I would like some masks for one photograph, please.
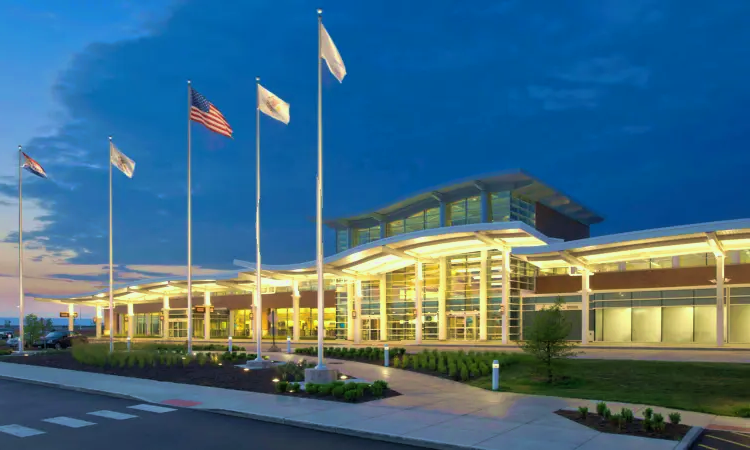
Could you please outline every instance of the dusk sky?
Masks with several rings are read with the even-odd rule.
[[[47,170],[49,181],[24,173],[27,295],[63,295],[91,291],[106,285],[108,253],[108,135],[137,164],[133,179],[114,173],[114,244],[117,281],[186,274],[186,80],[221,110],[235,131],[233,141],[193,124],[193,258],[196,274],[233,268],[233,258],[254,261],[255,141],[255,77],[260,75],[264,86],[292,105],[289,126],[265,116],[261,118],[263,262],[277,265],[315,259],[315,216],[317,57],[316,7],[324,8],[324,22],[349,72],[342,84],[324,70],[325,217],[347,216],[376,209],[432,186],[488,172],[521,168],[606,217],[591,229],[594,235],[700,222],[750,217],[746,200],[750,136],[750,31],[745,24],[750,8],[748,0],[705,2],[679,0],[469,1],[252,1],[82,0],[74,2],[8,0],[0,3],[0,27],[4,115],[0,130],[4,164],[0,168],[0,235],[0,316],[17,315],[17,145],[21,144]],[[63,306],[29,302],[27,310],[56,315]],[[325,253],[334,253],[333,233],[328,232]]]

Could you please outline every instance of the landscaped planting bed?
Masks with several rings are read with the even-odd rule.
[[[649,408],[644,411],[644,419],[635,418],[632,410],[624,408],[618,413],[612,413],[603,401],[597,404],[597,414],[590,414],[587,407],[580,407],[578,411],[560,410],[555,413],[559,415],[601,432],[617,434],[624,434],[643,437],[680,441],[692,427],[680,424],[681,416],[679,412],[670,413],[668,423],[661,414],[656,414]]]
[[[355,387],[346,387],[342,390],[337,389],[344,381],[336,382],[320,392],[300,392],[295,383],[302,381],[304,369],[311,366],[304,361],[277,365],[273,368],[247,370],[235,367],[255,358],[257,355],[233,352],[187,355],[177,349],[118,351],[109,354],[109,344],[89,344],[72,347],[71,351],[53,351],[23,356],[8,356],[2,358],[2,362],[43,366],[48,367],[177,383],[198,385],[255,392],[320,398],[326,400],[361,402],[398,395],[381,382],[372,383],[356,383]],[[344,394],[352,389],[356,394]]]
[[[467,383],[485,389],[491,390],[491,362],[498,359],[500,365],[500,390],[519,393],[591,399],[650,405],[729,416],[750,417],[750,364],[624,360],[568,359],[555,362],[555,375],[552,382],[548,382],[546,368],[534,358],[524,353],[442,351],[425,349],[418,353],[405,353],[401,348],[390,348],[390,366]],[[355,348],[335,347],[325,349],[325,357],[383,365],[383,348]],[[317,356],[317,347],[295,349],[296,354]]]

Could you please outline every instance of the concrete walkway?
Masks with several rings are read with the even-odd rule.
[[[553,414],[557,409],[587,405],[593,410],[594,402],[589,401],[508,393],[495,393],[431,376],[355,362],[328,360],[329,365],[355,376],[370,380],[383,379],[404,395],[362,404],[349,404],[147,380],[0,362],[0,378],[31,382],[134,399],[141,401],[202,409],[333,432],[410,444],[431,448],[522,449],[639,449],[674,449],[678,442],[600,433]],[[683,413],[683,421],[690,425],[750,428],[750,420],[720,417],[696,413]],[[638,412],[646,406],[611,404],[611,408],[630,407]],[[273,354],[274,359],[289,359],[291,355]]]

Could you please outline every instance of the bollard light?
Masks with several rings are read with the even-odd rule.
[[[287,341],[287,353],[290,354],[292,353],[291,346],[291,337],[289,336],[288,335],[286,339]]]
[[[384,345],[384,365],[385,367],[389,367],[389,347],[387,343],[385,344]]]
[[[500,376],[499,371],[500,365],[498,360],[494,360],[492,364],[492,390],[496,392],[499,388],[499,381]]]
[[[233,343],[232,344],[233,339],[230,335],[228,338],[228,350],[231,354],[232,351]]]
[[[131,351],[131,338],[129,335],[127,338],[127,350],[128,352]]]

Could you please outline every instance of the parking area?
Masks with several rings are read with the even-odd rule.
[[[750,449],[750,432],[706,429],[701,435],[691,448],[695,450],[741,450]]]

